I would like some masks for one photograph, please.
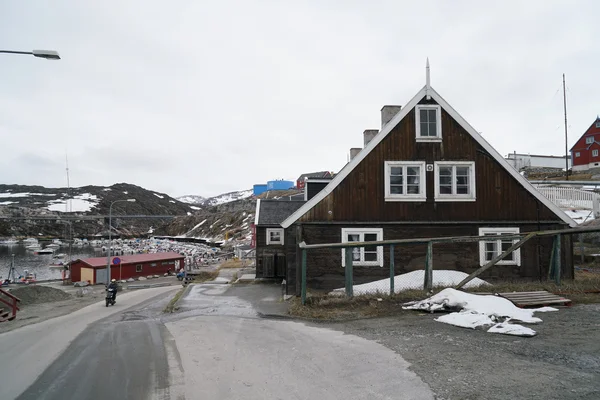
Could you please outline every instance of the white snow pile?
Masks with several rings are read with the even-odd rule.
[[[467,293],[452,288],[448,288],[425,300],[407,303],[403,305],[403,309],[412,310],[420,310],[432,312],[437,311],[455,311],[435,319],[436,321],[466,328],[477,329],[483,329],[490,333],[499,333],[520,336],[536,336],[536,331],[513,322],[529,323],[533,324],[543,322],[540,318],[532,316],[536,312],[559,311],[555,308],[547,307],[532,309],[522,309],[517,307],[510,301],[504,298],[492,295],[478,295]]]
[[[76,195],[73,199],[61,200],[52,200],[48,202],[47,209],[51,211],[66,212],[87,212],[97,205],[98,201],[98,196],[87,193]]]
[[[156,193],[153,193],[155,196],[161,199],[162,199],[164,198],[165,197],[161,195]]]
[[[201,208],[199,207],[193,206],[189,206],[191,209],[196,210],[201,210]]]
[[[579,224],[590,221],[595,219],[594,216],[593,212],[590,210],[568,209],[563,209],[564,212],[576,222]]]
[[[425,270],[416,270],[405,274],[396,275],[394,279],[394,292],[397,293],[408,290],[423,290]],[[444,287],[455,286],[469,275],[461,271],[447,270],[432,270],[432,287]],[[389,293],[390,282],[390,278],[380,280],[353,286],[354,295],[358,295],[382,293]],[[476,278],[464,285],[465,288],[471,288],[489,284],[486,281]],[[329,294],[341,294],[345,293],[345,288],[339,288],[334,290]]]

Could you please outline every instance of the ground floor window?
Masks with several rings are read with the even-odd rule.
[[[364,247],[357,247],[352,249],[353,265],[356,266],[383,266],[383,246],[366,246]],[[342,228],[342,243],[353,242],[362,242],[379,241],[383,240],[383,228]],[[342,251],[342,266],[345,267],[346,263],[345,252],[345,248]]]
[[[504,252],[514,244],[518,242],[518,239],[503,239],[502,236],[518,234],[520,231],[518,227],[513,227],[493,228],[479,228],[479,236],[489,236],[491,240],[479,241],[480,261],[480,265],[482,266]],[[521,266],[520,248],[507,255],[503,260],[498,262],[498,265],[514,265]]]
[[[267,235],[267,245],[283,245],[284,243],[284,230],[281,228],[268,228],[266,233]]]
[[[137,264],[136,267],[136,272],[142,272],[142,264]]]

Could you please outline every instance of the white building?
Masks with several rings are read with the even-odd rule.
[[[555,168],[563,170],[565,169],[565,156],[550,156],[542,155],[522,154],[516,153],[509,153],[505,158],[515,169],[519,170],[531,168]],[[568,167],[571,168],[571,160],[569,156],[568,161]]]

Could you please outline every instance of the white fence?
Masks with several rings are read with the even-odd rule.
[[[572,208],[590,210],[594,210],[596,215],[600,201],[600,195],[596,193],[582,190],[569,186],[549,186],[537,184],[535,186],[537,190],[559,207],[564,208]]]

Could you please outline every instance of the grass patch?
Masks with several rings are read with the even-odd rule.
[[[163,311],[165,313],[172,313],[177,310],[175,310],[175,305],[182,295],[185,290],[185,288],[181,288],[170,301],[167,305]]]
[[[219,274],[219,269],[212,271],[203,271],[195,273],[194,274],[194,278],[192,282],[200,283],[208,281],[211,281],[217,278]]]
[[[392,316],[399,315],[405,312],[401,306],[406,302],[425,299],[431,295],[422,290],[408,290],[392,296],[385,294],[373,294],[356,296],[350,299],[344,296],[332,296],[325,293],[309,293],[306,304],[302,306],[300,298],[296,297],[290,300],[289,314],[295,317],[313,320],[334,321],[340,321],[363,318]],[[541,282],[537,281],[527,282],[520,281],[512,282],[508,281],[496,282],[491,286],[483,286],[476,288],[471,288],[466,292],[473,293],[492,293],[538,291],[543,290],[568,298],[577,304],[600,303],[600,273],[576,271],[575,280],[564,280],[559,287],[553,282],[547,281]],[[444,288],[433,288],[433,294],[440,291]]]
[[[242,260],[238,259],[229,259],[231,260],[227,260],[220,264],[219,268],[241,268],[243,267],[242,262]]]

